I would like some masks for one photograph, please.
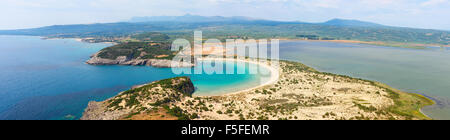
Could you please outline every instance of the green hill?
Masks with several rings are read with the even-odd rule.
[[[385,26],[374,23],[352,20],[335,19],[324,23],[315,23],[293,22],[275,21],[255,19],[240,17],[229,18],[217,17],[186,16],[181,18],[173,17],[145,18],[138,19],[142,22],[127,22],[96,24],[64,25],[59,25],[30,29],[8,30],[0,31],[0,35],[30,35],[52,37],[93,37],[97,38],[114,37],[132,37],[141,39],[150,37],[143,35],[135,35],[137,34],[151,32],[159,32],[167,34],[170,38],[188,37],[192,38],[193,31],[198,30],[203,31],[204,35],[209,38],[217,38],[221,39],[232,38],[285,38],[294,39],[300,36],[317,36],[318,39],[329,40],[333,40],[337,39],[342,40],[377,41],[387,42],[408,43],[434,44],[447,45],[450,43],[450,31],[435,30],[427,29],[420,29],[397,27]],[[187,19],[190,17],[199,19],[197,23]],[[162,37],[161,39],[166,39],[169,37]]]

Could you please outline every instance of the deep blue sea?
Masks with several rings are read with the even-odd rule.
[[[168,68],[158,68],[142,66],[96,66],[88,65],[84,63],[91,55],[105,47],[111,46],[111,44],[97,43],[85,43],[70,39],[63,39],[43,40],[39,37],[29,36],[0,36],[0,119],[39,119],[46,120],[79,119],[83,112],[89,101],[101,101],[116,95],[120,92],[128,89],[132,86],[147,83],[158,80],[180,76],[173,74],[172,69]],[[219,95],[229,92],[233,92],[259,85],[262,79],[267,76],[256,74],[248,74],[248,68],[255,64],[247,64],[246,67],[235,64],[235,70],[240,69],[245,69],[247,74],[219,74],[209,75],[205,73],[198,75],[189,75],[197,89],[194,95],[204,96],[205,95]]]

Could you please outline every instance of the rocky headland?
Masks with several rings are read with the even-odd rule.
[[[105,101],[99,102],[92,101],[88,105],[81,119],[82,120],[108,120],[133,119],[153,119],[163,119],[172,118],[177,119],[168,114],[166,118],[159,115],[155,115],[155,113],[162,112],[159,114],[164,114],[176,108],[166,106],[162,107],[162,105],[169,105],[182,100],[186,97],[191,97],[195,89],[189,77],[179,77],[177,78],[167,79],[158,81],[143,85],[133,87],[132,89],[120,93],[116,96]]]
[[[102,58],[98,56],[101,52],[99,52],[91,56],[91,58],[85,63],[92,65],[122,65],[143,66],[150,66],[163,68],[180,67],[191,67],[195,66],[195,64],[183,62],[178,62],[166,59],[150,59],[134,58],[130,58],[126,56],[119,56],[115,59]]]

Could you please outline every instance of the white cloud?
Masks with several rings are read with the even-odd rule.
[[[450,0],[430,0],[426,1],[420,4],[423,6],[435,6],[435,5],[447,3],[448,5],[449,1]]]

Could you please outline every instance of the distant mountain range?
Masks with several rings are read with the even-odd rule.
[[[277,21],[251,18],[247,17],[230,17],[214,16],[210,17],[191,15],[181,16],[165,16],[143,17],[135,17],[127,21],[114,23],[90,24],[66,25],[58,25],[29,29],[7,30],[0,30],[0,35],[29,35],[53,37],[109,37],[126,36],[146,32],[163,32],[170,35],[180,36],[180,33],[186,34],[190,34],[195,30],[200,30],[210,37],[225,38],[228,36],[240,36],[252,38],[296,38],[300,36],[316,36],[327,39],[339,39],[369,41],[398,42],[433,44],[441,44],[448,45],[450,42],[450,31],[435,30],[427,29],[419,29],[399,27],[387,26],[375,23],[354,20],[334,19],[321,23],[311,23],[296,21]]]
[[[333,19],[326,22],[320,24],[326,25],[341,26],[351,26],[368,27],[380,27],[385,26],[380,24],[368,22],[356,20],[352,20],[338,19]]]
[[[186,22],[190,23],[213,22],[248,22],[263,21],[267,22],[288,23],[293,23],[304,24],[308,22],[292,21],[278,21],[259,19],[241,16],[226,17],[220,16],[213,16],[209,17],[205,16],[201,16],[186,14],[188,15],[180,16],[161,16],[139,17],[135,17],[131,18],[131,20],[125,22],[139,23],[137,22]],[[336,19],[338,18],[321,23],[316,23],[317,24],[327,25],[338,26],[350,26],[371,27],[378,27],[385,26],[380,24],[362,21],[356,20]],[[314,23],[310,23],[310,24],[314,24]]]
[[[160,16],[140,17],[134,17],[127,21],[125,22],[155,22],[159,21],[159,22],[163,21],[168,22],[168,21],[175,22],[218,22],[237,21],[247,21],[258,20],[253,18],[236,16],[232,17],[213,16],[211,17],[186,14],[187,15],[181,16]]]

